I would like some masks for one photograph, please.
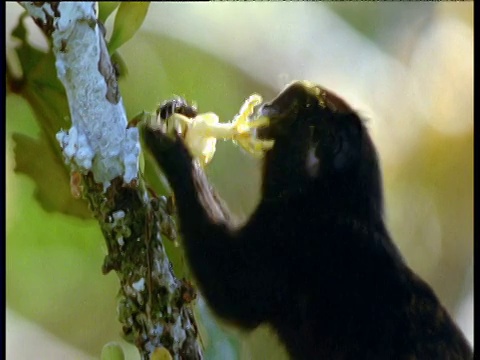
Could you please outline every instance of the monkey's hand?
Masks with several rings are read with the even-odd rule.
[[[178,206],[178,211],[182,212],[187,210],[191,210],[192,206],[205,216],[208,216],[220,223],[227,222],[231,219],[229,213],[224,203],[210,185],[203,170],[201,163],[191,154],[182,136],[175,132],[171,133],[164,132],[162,129],[145,126],[143,130],[143,136],[145,144],[154,157],[159,166],[161,167],[175,195]]]
[[[154,128],[147,125],[142,130],[145,143],[146,146],[154,156],[156,161],[162,169],[172,187],[179,181],[185,180],[190,177],[192,172],[194,159],[181,137],[178,133],[168,133],[159,128]]]

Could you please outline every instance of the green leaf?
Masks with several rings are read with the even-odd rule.
[[[109,53],[112,54],[122,45],[129,40],[130,40],[140,27],[144,20],[147,13],[150,2],[122,2],[118,9],[115,19],[112,36],[108,45]]]
[[[172,360],[172,357],[169,351],[164,347],[159,347],[161,348],[156,348],[152,353],[150,359],[151,360]]]
[[[44,52],[31,46],[26,40],[27,34],[23,22],[26,17],[22,15],[16,28],[12,31],[12,35],[18,38],[21,42],[15,49],[21,68],[23,76],[22,81],[22,86],[17,89],[18,94],[25,98],[30,104],[35,113],[39,124],[46,134],[49,139],[56,144],[55,135],[59,129],[68,125],[64,118],[69,115],[69,110],[66,95],[63,86],[57,77],[55,65],[55,58],[52,51]],[[59,155],[60,151],[58,145],[56,145]]]
[[[117,51],[112,54],[111,55],[111,59],[112,63],[116,68],[118,72],[117,79],[119,79],[124,77],[129,74],[128,73],[128,68],[125,62],[119,53]]]
[[[99,20],[104,24],[113,11],[120,5],[120,2],[106,1],[99,1],[98,4],[99,11],[98,16],[98,20]]]
[[[24,77],[28,77],[28,75],[35,67],[45,55],[45,53],[31,46],[27,42],[27,30],[24,24],[24,20],[28,17],[28,13],[23,13],[20,17],[17,26],[11,31],[11,36],[16,38],[20,41],[20,45],[16,47],[16,51],[20,62]]]
[[[12,36],[22,41],[25,41],[27,35],[27,31],[24,25],[23,21],[28,15],[26,11],[20,15],[19,21],[16,27],[12,30],[11,35]]]
[[[23,22],[26,16],[22,15],[16,28],[11,33],[20,40],[20,44],[15,48],[23,75],[20,86],[16,88],[16,92],[28,102],[42,131],[41,140],[36,140],[21,134],[15,134],[14,139],[16,143],[15,157],[16,163],[16,171],[23,173],[32,178],[36,185],[35,196],[46,211],[52,212],[56,211],[86,219],[92,217],[85,202],[73,199],[69,187],[69,172],[64,164],[61,150],[55,135],[61,128],[70,127],[66,119],[69,114],[69,107],[63,86],[57,77],[55,65],[55,59],[52,50],[46,53],[31,46],[27,41],[27,32]]]
[[[105,345],[102,349],[100,360],[124,360],[125,356],[122,347],[116,342],[110,342]]]
[[[16,165],[14,171],[25,174],[34,180],[36,184],[35,197],[46,211],[51,212],[56,211],[85,219],[92,219],[92,216],[85,201],[75,199],[72,197],[69,185],[69,175],[63,162],[53,151],[44,138],[37,140],[22,134],[16,133],[12,135],[15,142],[15,149],[14,149]]]

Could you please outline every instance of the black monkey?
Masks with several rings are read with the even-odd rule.
[[[261,201],[248,222],[237,229],[230,224],[228,211],[209,184],[201,167],[194,161],[180,138],[173,139],[160,131],[147,128],[143,132],[146,144],[165,173],[174,191],[186,255],[200,287],[209,304],[218,315],[245,328],[253,328],[262,323],[268,323],[274,328],[293,359],[472,359],[474,354],[466,340],[430,287],[406,265],[387,231],[383,218],[383,200],[381,174],[375,148],[361,119],[343,100],[323,88],[304,81],[298,81],[289,85],[272,101],[263,105],[258,111],[260,115],[269,118],[270,126],[256,130],[259,139],[275,139],[274,147],[265,154]],[[189,107],[182,102],[179,107],[185,115]]]

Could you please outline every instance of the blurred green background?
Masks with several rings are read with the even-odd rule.
[[[245,98],[255,91],[268,100],[293,79],[309,79],[340,94],[366,117],[381,158],[385,184],[387,221],[395,240],[411,267],[430,283],[471,341],[473,337],[473,3],[334,3],[152,3],[144,24],[135,37],[118,50],[128,67],[128,74],[119,83],[129,118],[144,109],[152,110],[163,100],[178,94],[196,102],[201,111],[215,111],[225,122],[234,116]],[[100,270],[106,249],[96,222],[45,211],[34,198],[35,184],[30,178],[14,172],[13,132],[38,137],[39,128],[26,101],[10,93],[6,100],[7,137],[6,141],[7,221],[6,285],[7,299],[7,359],[97,359],[103,345],[112,340],[120,341],[120,326],[116,319],[117,280],[114,274],[103,276]],[[238,217],[246,218],[254,208],[258,198],[260,164],[230,143],[219,143],[215,158],[207,170],[210,178]],[[202,302],[203,325],[207,330],[207,359],[282,359],[283,350],[268,328],[261,328],[250,334],[243,334],[213,319]],[[17,3],[6,3],[7,60],[14,63],[13,42],[9,35],[23,9]],[[31,43],[45,49],[45,41],[31,23]],[[128,359],[138,359],[135,347],[122,342]],[[38,153],[39,167],[48,161]],[[106,23],[108,35],[112,28],[112,20]]]

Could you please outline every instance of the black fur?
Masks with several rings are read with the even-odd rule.
[[[306,82],[295,82],[258,111],[271,119],[271,126],[258,131],[258,136],[275,139],[275,145],[265,156],[263,178],[262,199],[253,215],[243,227],[235,228],[230,224],[228,212],[209,184],[202,170],[192,158],[181,140],[169,137],[157,130],[146,129],[144,135],[146,144],[167,176],[174,191],[186,254],[203,294],[218,315],[245,328],[253,328],[262,323],[269,323],[276,331],[293,359],[472,359],[473,353],[467,342],[430,287],[407,267],[385,228],[383,217],[382,181],[375,148],[362,121],[352,109],[332,93]]]

